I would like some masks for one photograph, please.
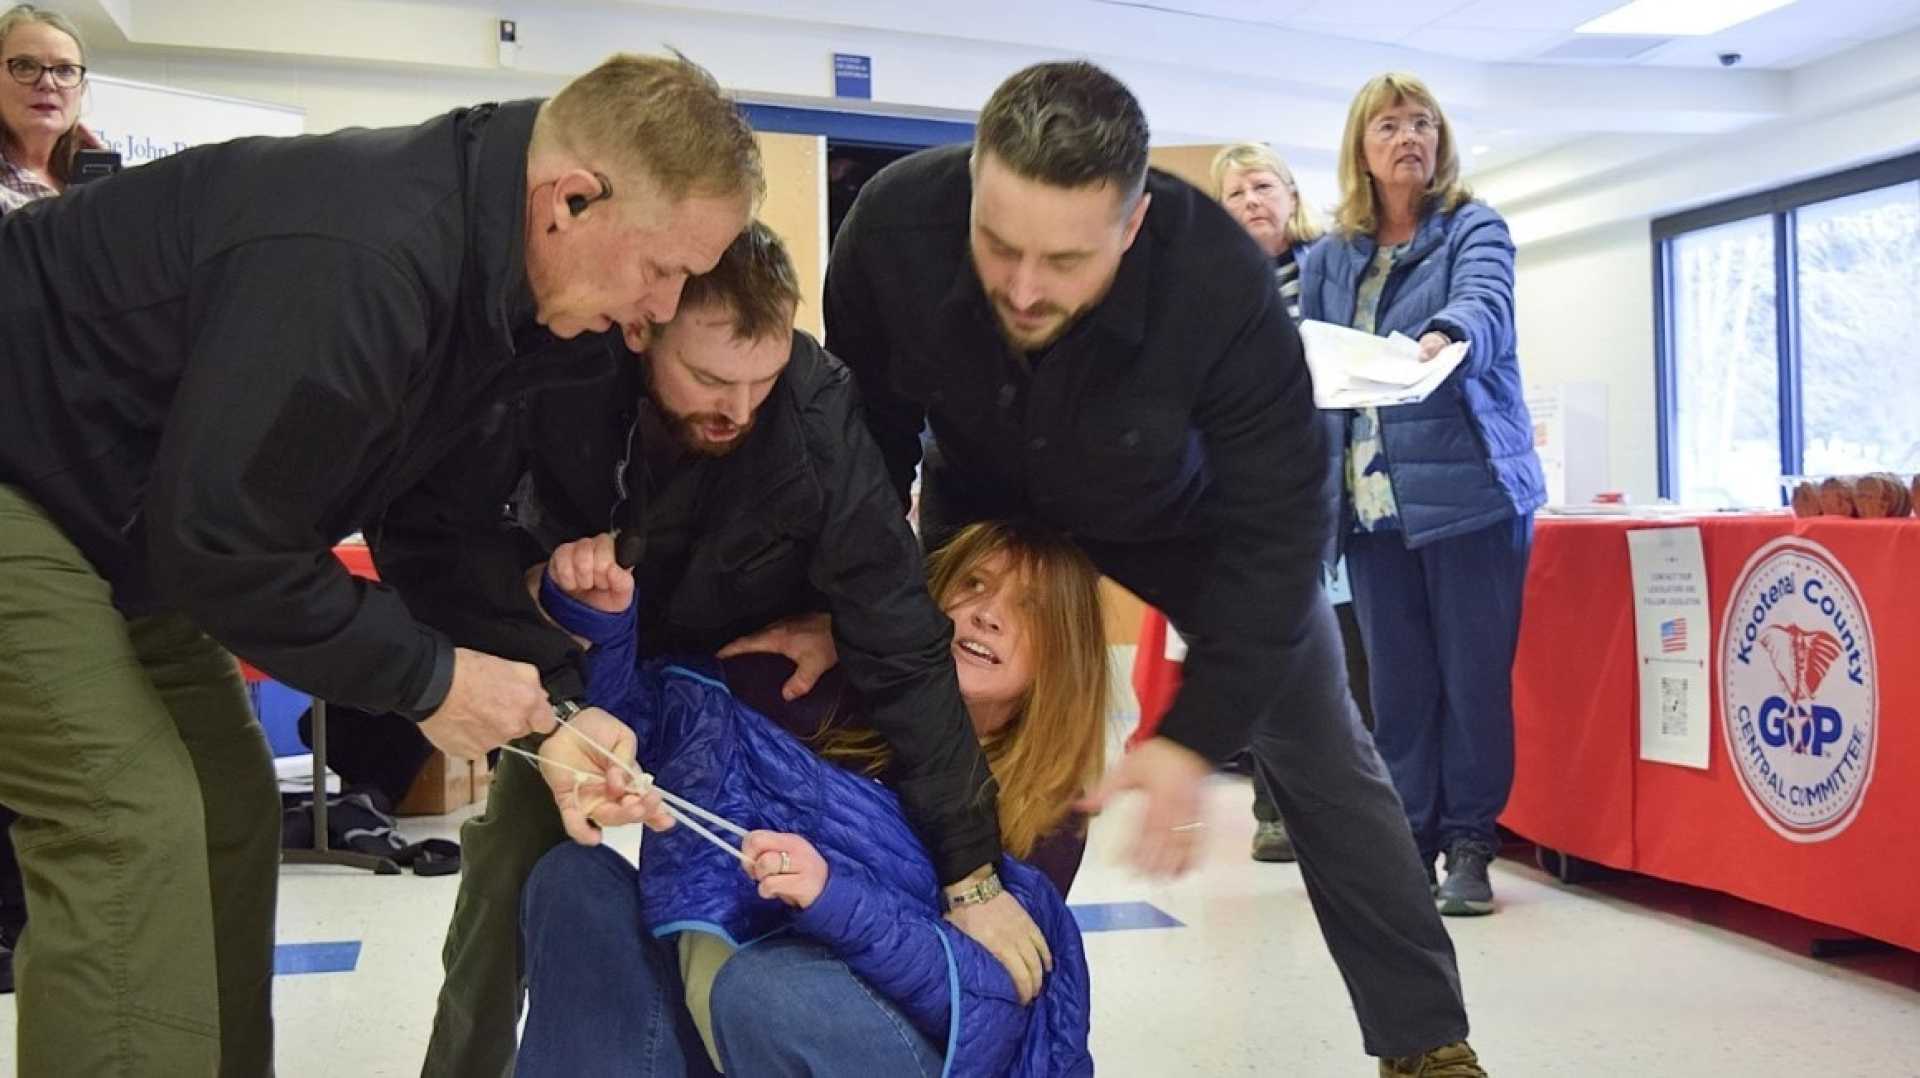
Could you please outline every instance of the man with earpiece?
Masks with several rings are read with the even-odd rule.
[[[515,388],[564,380],[621,347],[613,328],[670,320],[687,276],[708,271],[747,223],[764,184],[753,134],[708,74],[686,60],[617,56],[548,99],[460,109],[415,127],[198,147],[6,215],[0,226],[0,798],[13,808],[32,921],[20,958],[18,1064],[22,1073],[264,1075],[273,1071],[270,999],[280,808],[268,745],[250,711],[232,654],[324,700],[411,715],[439,748],[466,758],[555,723],[536,667],[460,647],[416,620],[393,590],[349,577],[328,548],[463,445],[484,404]]]

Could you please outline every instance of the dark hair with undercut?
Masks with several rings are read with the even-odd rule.
[[[687,279],[678,305],[681,311],[716,305],[732,313],[735,340],[753,340],[790,334],[801,294],[796,269],[783,243],[771,229],[756,219],[731,243],[711,272]]]
[[[1024,69],[1003,82],[986,104],[976,127],[975,148],[987,150],[1018,175],[1055,186],[1073,188],[1112,184],[1129,206],[1143,189],[1148,167],[1149,127],[1137,99],[1117,78],[1089,62],[1075,61],[1038,64]]]

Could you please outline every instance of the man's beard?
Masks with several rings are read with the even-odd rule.
[[[757,422],[757,412],[750,416],[746,424],[735,427],[727,418],[716,413],[697,413],[685,416],[671,413],[662,408],[674,437],[687,450],[697,455],[716,458],[728,455],[744,444]],[[709,439],[702,432],[702,426],[723,423],[735,431],[729,440],[717,442]]]
[[[1012,347],[1027,353],[1038,352],[1048,348],[1066,334],[1091,308],[1085,308],[1069,313],[1065,308],[1050,304],[1043,307],[1043,312],[1057,318],[1042,337],[1022,337],[1007,317],[1008,305],[998,298],[990,297],[989,302],[995,316],[995,321],[1003,336]]]

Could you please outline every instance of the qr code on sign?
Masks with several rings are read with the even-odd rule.
[[[1660,677],[1660,729],[1663,736],[1671,737],[1684,736],[1689,729],[1688,700],[1689,679],[1684,677]]]

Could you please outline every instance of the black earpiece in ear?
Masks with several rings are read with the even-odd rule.
[[[591,204],[611,197],[612,193],[610,181],[603,174],[595,173],[601,188],[600,193],[592,198],[577,194],[569,196],[565,201],[572,217],[580,217]]]

